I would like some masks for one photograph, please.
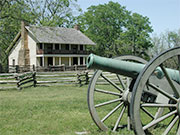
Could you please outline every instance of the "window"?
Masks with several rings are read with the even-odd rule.
[[[55,50],[59,50],[59,44],[55,44]]]
[[[72,50],[77,51],[78,50],[78,46],[76,45],[72,45]]]
[[[83,50],[83,45],[80,45],[80,50]]]
[[[83,65],[83,57],[80,57],[80,65]]]
[[[47,43],[44,44],[45,49],[52,50],[53,48],[53,44]]]
[[[40,66],[43,66],[43,60],[41,56],[40,59]]]
[[[77,57],[73,57],[73,65],[78,65],[78,58]]]
[[[66,50],[69,50],[69,44],[66,45]]]
[[[42,44],[41,42],[39,45],[39,49],[43,49]]]
[[[12,65],[15,66],[15,59],[12,60]]]

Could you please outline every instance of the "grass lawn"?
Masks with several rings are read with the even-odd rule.
[[[128,131],[124,129],[117,133],[112,133],[111,131],[103,132],[99,130],[92,120],[88,110],[87,101],[87,86],[80,87],[76,86],[56,86],[52,87],[42,87],[30,88],[24,89],[20,91],[16,90],[10,90],[0,91],[0,135],[40,135],[44,134],[49,135],[74,135],[78,132],[86,132],[91,135],[118,134],[133,134],[133,131]]]

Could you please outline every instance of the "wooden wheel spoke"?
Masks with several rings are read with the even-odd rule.
[[[154,119],[154,117],[149,111],[142,107],[140,108],[149,116],[153,119]]]
[[[175,135],[180,135],[180,119],[178,122],[177,130],[177,134]]]
[[[117,98],[119,99],[116,99],[108,101],[95,105],[95,108],[99,107],[113,103],[118,102],[122,100],[122,98]]]
[[[166,78],[169,84],[177,97],[179,97],[179,95],[178,91],[174,85],[168,74],[166,70],[163,66],[162,63],[160,66],[165,75]]]
[[[164,91],[158,87],[151,83],[148,84],[148,85],[163,95],[177,102],[178,102],[178,99],[177,99],[168,93]]]
[[[117,75],[117,77],[124,91],[125,89],[126,91],[126,87],[124,83],[119,75]]]
[[[100,89],[95,89],[96,92],[105,93],[103,94],[108,94],[118,96],[120,96],[121,98],[122,94],[114,92],[104,90]]]
[[[105,116],[101,121],[102,122],[103,122],[108,118],[120,108],[123,104],[123,102],[118,105]]]
[[[162,104],[148,103],[144,103],[140,105],[142,106],[140,107],[176,107],[176,104]]]
[[[97,69],[97,70],[94,74],[88,88],[88,106],[91,116],[95,123],[101,130],[106,131],[111,127],[111,120],[115,118],[114,124],[112,130],[117,130],[118,127],[122,120],[122,118],[126,117],[125,113],[127,108],[128,108],[128,116],[127,118],[129,123],[128,124],[129,130],[130,128],[130,117],[129,119],[130,114],[129,107],[130,107],[129,102],[125,103],[125,99],[129,98],[129,85],[132,81],[131,78],[125,78],[118,74],[114,73],[107,73],[110,72],[105,70],[105,71]],[[114,59],[126,61],[131,61],[139,63],[146,63],[146,61],[138,57],[134,56],[131,56],[127,55],[129,56],[121,56]],[[100,82],[104,82],[109,85],[107,86],[108,85],[104,85]],[[105,114],[102,117],[102,112],[103,110]],[[101,86],[98,84],[102,84]],[[124,96],[124,97],[121,96],[125,95]]]
[[[126,107],[125,105],[122,109],[120,114],[117,120],[113,129],[113,131],[117,131],[116,130],[120,122],[120,120],[121,120],[126,108]]]
[[[176,112],[177,114],[177,110],[173,111],[157,119],[150,122],[150,123],[143,127],[143,130],[145,130],[153,126],[162,121],[175,114]]]
[[[102,77],[113,86],[118,90],[121,92],[125,91],[122,89],[112,81],[103,75],[101,73],[101,77]]]
[[[163,135],[167,135],[173,127],[179,118],[179,116],[177,116],[174,118],[173,119],[169,125],[166,129],[164,133],[163,134]]]

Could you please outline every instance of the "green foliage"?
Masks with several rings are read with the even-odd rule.
[[[159,35],[153,35],[152,40],[153,45],[154,47],[149,50],[149,55],[150,53],[151,57],[158,55],[161,52],[169,48],[171,48],[175,47],[180,46],[180,28],[179,30],[173,31],[167,31],[163,33],[162,33]]]
[[[27,0],[27,6],[28,4],[31,10],[30,10],[34,15],[35,13],[36,19],[34,20],[36,25],[51,26],[71,27],[74,22],[76,18],[76,17],[73,16],[73,12],[77,10],[78,12],[82,10],[73,2],[75,2],[78,0]]]
[[[180,29],[176,31],[167,31],[163,33],[162,32],[159,36],[157,35],[153,35],[152,40],[152,44],[153,42],[154,47],[149,50],[149,55],[152,57],[154,57],[160,53],[167,50],[167,49],[175,47],[180,46]],[[165,65],[169,68],[171,68],[178,69],[177,65],[178,65],[177,61],[178,63],[177,57],[166,60]]]
[[[143,56],[143,55],[147,55],[145,50],[147,50],[147,48],[152,47],[149,34],[153,31],[150,25],[149,19],[147,17],[143,17],[143,16],[136,13],[132,13],[118,3],[110,2],[107,4],[89,7],[87,11],[82,15],[79,18],[79,23],[82,25],[81,30],[84,31],[87,36],[94,41],[97,45],[93,50],[96,54],[104,56],[118,55],[127,54],[133,54]]]
[[[72,27],[72,26],[75,22],[76,17],[73,14],[73,12],[80,12],[81,10],[76,4],[76,0],[1,0],[0,3],[0,55],[0,63],[2,63],[2,65],[7,65],[7,59],[8,53],[4,52],[8,47],[20,29],[20,24],[22,20],[26,22],[31,25],[35,25],[54,26],[59,26]],[[5,62],[4,64],[4,60],[6,60]]]

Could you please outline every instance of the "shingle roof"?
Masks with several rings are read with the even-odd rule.
[[[54,27],[48,27],[42,26],[44,27],[30,26],[26,26],[26,28],[34,37],[40,43],[51,43],[68,44],[77,44],[90,45],[94,45],[96,44],[92,41],[86,36],[81,32],[80,31],[73,28]]]

